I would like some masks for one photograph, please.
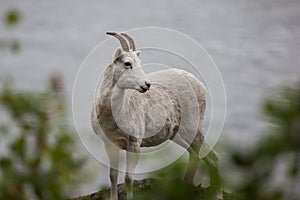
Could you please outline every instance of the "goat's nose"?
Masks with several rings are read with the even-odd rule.
[[[149,90],[151,85],[150,82],[145,82],[145,86],[146,85]]]

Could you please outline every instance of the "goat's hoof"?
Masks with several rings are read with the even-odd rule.
[[[223,196],[222,193],[218,193],[216,197],[216,200],[223,200]]]

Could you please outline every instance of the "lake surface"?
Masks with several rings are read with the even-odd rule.
[[[16,39],[21,43],[21,51],[15,55],[6,49],[0,47],[0,78],[9,75],[13,77],[17,86],[21,89],[41,89],[45,87],[49,76],[53,73],[61,73],[64,79],[67,99],[70,106],[70,119],[72,123],[71,106],[72,89],[77,71],[83,60],[92,48],[107,38],[105,31],[122,31],[135,28],[154,26],[173,29],[187,34],[204,46],[219,68],[225,85],[227,96],[227,113],[226,122],[222,133],[221,140],[238,147],[249,146],[259,139],[263,133],[263,129],[267,124],[260,110],[262,100],[267,96],[275,92],[280,85],[299,80],[300,74],[300,0],[274,0],[252,1],[245,0],[237,1],[231,0],[203,1],[193,0],[188,2],[178,1],[145,1],[135,0],[123,2],[111,1],[79,1],[69,0],[39,1],[29,0],[25,1],[9,0],[1,0],[0,5],[0,11],[1,15],[8,10],[14,8],[18,9],[22,15],[21,23],[17,27],[5,28],[2,22],[0,26],[0,41]],[[78,151],[85,155],[90,157],[86,168],[91,171],[93,175],[97,176],[93,182],[84,186],[73,194],[82,194],[97,190],[100,185],[108,182],[107,170],[96,161],[84,150],[83,146],[78,145]],[[82,124],[77,124],[80,130],[90,130],[89,119],[82,118]],[[95,84],[86,79],[86,88],[96,88]],[[91,105],[86,101],[81,107],[90,109]]]

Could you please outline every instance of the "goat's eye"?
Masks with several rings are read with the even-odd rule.
[[[127,67],[132,68],[132,66],[130,62],[124,62],[124,65]]]

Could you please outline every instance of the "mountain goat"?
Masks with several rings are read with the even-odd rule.
[[[119,155],[120,150],[126,150],[126,171],[125,180],[127,187],[127,196],[132,197],[132,186],[133,182],[132,177],[135,168],[138,162],[141,147],[149,147],[158,145],[167,140],[171,140],[188,150],[189,154],[189,161],[185,175],[184,180],[192,185],[198,162],[200,160],[198,155],[201,146],[204,142],[203,123],[206,104],[206,90],[204,85],[191,74],[185,71],[177,69],[170,69],[159,71],[146,75],[141,66],[141,61],[139,58],[140,51],[136,50],[134,42],[132,38],[126,34],[120,34],[112,32],[107,32],[107,34],[114,36],[120,41],[122,48],[118,48],[114,54],[112,60],[105,70],[104,77],[94,101],[91,119],[94,132],[100,136],[104,142],[106,151],[110,162],[110,176],[111,186],[110,195],[111,199],[118,199],[117,183],[118,177]],[[208,164],[211,181],[211,185],[214,185],[218,193],[220,186],[218,168],[218,159],[215,152],[211,151],[203,160]],[[156,115],[150,112],[151,108],[154,104],[159,105],[165,116]],[[183,115],[188,116],[189,112],[198,111],[195,115],[187,120],[183,121]],[[164,120],[162,127],[157,131],[156,124]],[[184,115],[183,110],[186,105],[189,109]],[[190,127],[196,125],[196,132]],[[190,132],[195,132],[194,136]]]

